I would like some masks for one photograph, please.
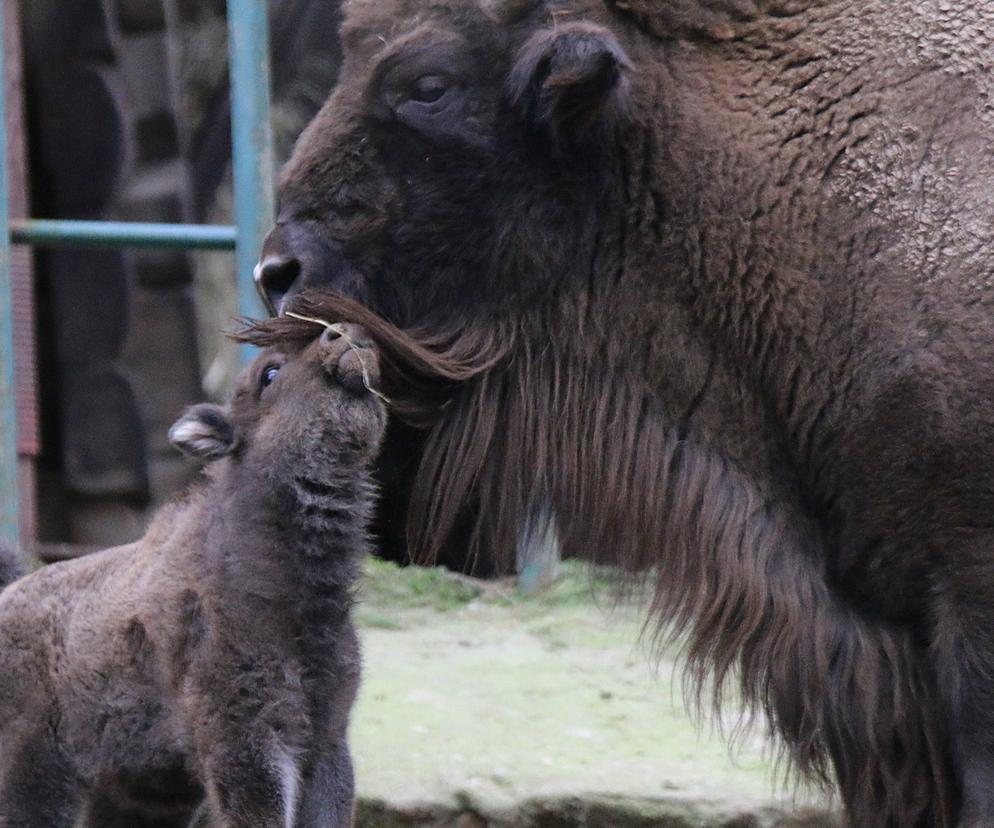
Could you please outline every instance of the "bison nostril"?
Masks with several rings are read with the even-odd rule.
[[[301,273],[301,265],[299,260],[293,257],[273,256],[267,256],[257,266],[255,272],[255,279],[257,288],[263,300],[272,314],[279,314],[281,303],[290,292]]]

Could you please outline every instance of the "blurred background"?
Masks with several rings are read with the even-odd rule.
[[[74,546],[108,546],[139,537],[151,513],[187,481],[193,471],[168,444],[165,433],[185,405],[205,398],[222,399],[238,368],[238,350],[222,336],[237,311],[233,257],[228,253],[62,248],[34,253],[33,297],[19,292],[18,331],[35,330],[33,346],[19,337],[21,363],[34,362],[34,372],[20,371],[22,490],[27,514],[26,541],[37,541],[51,558],[71,554]],[[130,221],[231,223],[230,122],[225,3],[218,0],[21,0],[27,188],[31,214],[36,217]],[[298,132],[319,107],[337,77],[338,3],[333,0],[274,0],[270,3],[277,162],[285,159]]]

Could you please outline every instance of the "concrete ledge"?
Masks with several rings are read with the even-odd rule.
[[[518,808],[500,813],[483,813],[473,808],[451,809],[429,804],[402,806],[391,802],[364,800],[360,804],[357,825],[361,828],[576,828],[700,828],[841,828],[841,821],[823,811],[812,811],[789,814],[773,809],[740,812],[713,808],[690,802],[641,801],[591,794],[557,799],[525,801]]]

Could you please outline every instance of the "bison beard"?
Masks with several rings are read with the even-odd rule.
[[[411,505],[411,545],[428,561],[437,553],[468,502],[478,503],[472,546],[499,552],[507,563],[538,491],[551,503],[564,547],[587,559],[616,566],[631,576],[656,572],[652,608],[666,639],[684,635],[688,674],[699,703],[707,699],[717,711],[727,684],[734,683],[752,708],[762,710],[785,745],[787,759],[805,775],[839,787],[855,825],[951,825],[956,793],[947,772],[946,735],[931,676],[923,669],[918,645],[909,630],[864,617],[834,596],[826,584],[824,540],[805,520],[763,495],[729,461],[690,440],[679,422],[664,428],[653,394],[620,365],[610,372],[594,357],[582,361],[583,342],[549,342],[546,331],[565,329],[538,311],[528,319],[514,318],[479,331],[401,331],[360,304],[332,293],[308,292],[295,298],[287,310],[307,316],[360,323],[380,346],[384,388],[395,413],[429,430]],[[256,344],[314,335],[312,325],[284,317],[256,323],[243,337]]]

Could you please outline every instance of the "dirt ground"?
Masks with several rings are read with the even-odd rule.
[[[676,646],[655,655],[642,627],[644,612],[632,601],[616,606],[610,587],[596,581],[587,570],[567,564],[559,581],[549,590],[528,598],[520,595],[512,582],[482,583],[436,570],[403,569],[373,561],[366,576],[359,613],[365,664],[363,686],[351,726],[362,826],[456,826],[460,828],[605,826],[836,826],[823,797],[779,783],[762,722],[742,730],[738,705],[731,701],[716,729],[708,715],[700,728],[684,706]],[[716,730],[735,736],[734,747]]]

